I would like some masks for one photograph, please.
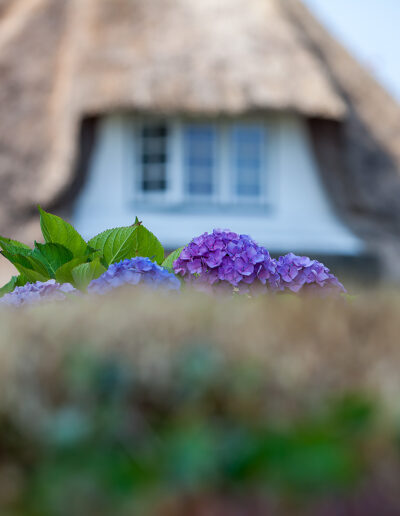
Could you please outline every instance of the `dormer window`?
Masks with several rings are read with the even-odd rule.
[[[189,241],[195,235],[216,228],[231,228],[239,233],[250,233],[256,241],[269,247],[276,252],[289,248],[303,253],[309,249],[316,249],[320,252],[337,252],[354,253],[363,248],[359,241],[343,227],[332,211],[320,178],[306,123],[297,114],[262,114],[237,117],[140,116],[132,113],[121,113],[103,117],[99,122],[86,179],[76,204],[73,221],[79,231],[89,238],[106,227],[114,227],[132,224],[136,215],[146,223],[168,249],[174,249]]]
[[[211,202],[215,204],[226,204],[238,202],[261,203],[265,202],[268,188],[267,151],[267,128],[264,122],[235,121],[231,122],[166,119],[168,120],[146,120],[135,123],[136,154],[134,175],[135,179],[134,198],[142,200],[182,204],[189,202]]]

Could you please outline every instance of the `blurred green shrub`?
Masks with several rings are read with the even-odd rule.
[[[200,297],[171,299],[169,306],[142,293],[128,303],[126,297],[80,302],[62,307],[40,307],[23,312],[3,314],[0,347],[1,368],[0,425],[0,513],[9,516],[133,515],[226,514],[342,514],[347,515],[400,514],[400,503],[392,496],[400,465],[397,441],[397,421],[380,395],[361,381],[330,374],[330,368],[336,368],[330,349],[324,345],[321,328],[309,328],[309,315],[318,305],[319,317],[343,317],[342,324],[352,329],[347,337],[354,340],[360,320],[372,314],[363,306],[343,307],[343,303],[294,304],[283,300],[250,302],[232,301],[222,308],[214,301]],[[276,316],[284,308],[295,329],[289,346]],[[250,342],[223,325],[230,319],[245,329]],[[313,349],[320,370],[308,369]],[[265,311],[270,313],[268,321],[258,318]],[[25,323],[24,329],[16,328],[21,316]],[[338,342],[336,353],[341,353],[343,344]],[[361,358],[358,367],[369,368]],[[319,348],[313,348],[317,334]],[[352,317],[343,314],[352,309]],[[366,341],[365,353],[371,352]]]

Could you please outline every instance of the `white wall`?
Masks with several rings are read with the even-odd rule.
[[[352,255],[363,251],[363,243],[343,225],[334,212],[322,184],[305,126],[300,118],[294,115],[281,116],[270,121],[268,143],[269,163],[267,172],[270,191],[270,201],[265,208],[233,206],[226,208],[193,206],[183,209],[178,206],[164,206],[159,203],[153,205],[135,202],[133,198],[133,180],[131,176],[134,162],[133,153],[133,136],[129,117],[116,115],[104,118],[100,125],[99,134],[86,184],[77,200],[72,221],[80,232],[88,238],[107,228],[132,224],[137,215],[144,225],[156,234],[166,248],[172,249],[184,244],[200,233],[217,228],[229,228],[236,232],[249,234],[259,243],[266,246],[270,251],[285,251]]]

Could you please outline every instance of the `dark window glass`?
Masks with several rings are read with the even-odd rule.
[[[232,129],[231,138],[231,146],[233,162],[233,166],[235,173],[235,188],[236,194],[240,197],[257,197],[261,195],[261,184],[263,153],[263,143],[264,133],[261,127],[256,125],[238,124]]]
[[[166,190],[167,184],[167,164],[168,156],[167,147],[168,129],[166,123],[152,123],[144,123],[141,129],[141,167],[142,171],[141,182],[141,187],[144,192],[161,192]]]
[[[186,189],[189,194],[198,195],[211,195],[213,192],[213,177],[215,173],[215,151],[216,137],[214,127],[210,125],[198,124],[191,124],[184,127],[184,163],[186,182]]]

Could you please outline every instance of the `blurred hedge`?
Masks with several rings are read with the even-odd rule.
[[[400,296],[392,293],[369,293],[350,303],[342,300],[301,300],[294,298],[229,299],[187,294],[169,297],[129,290],[114,296],[18,310],[0,311],[0,514],[8,516],[199,515],[400,515],[399,489],[400,485],[399,425],[400,391]]]

